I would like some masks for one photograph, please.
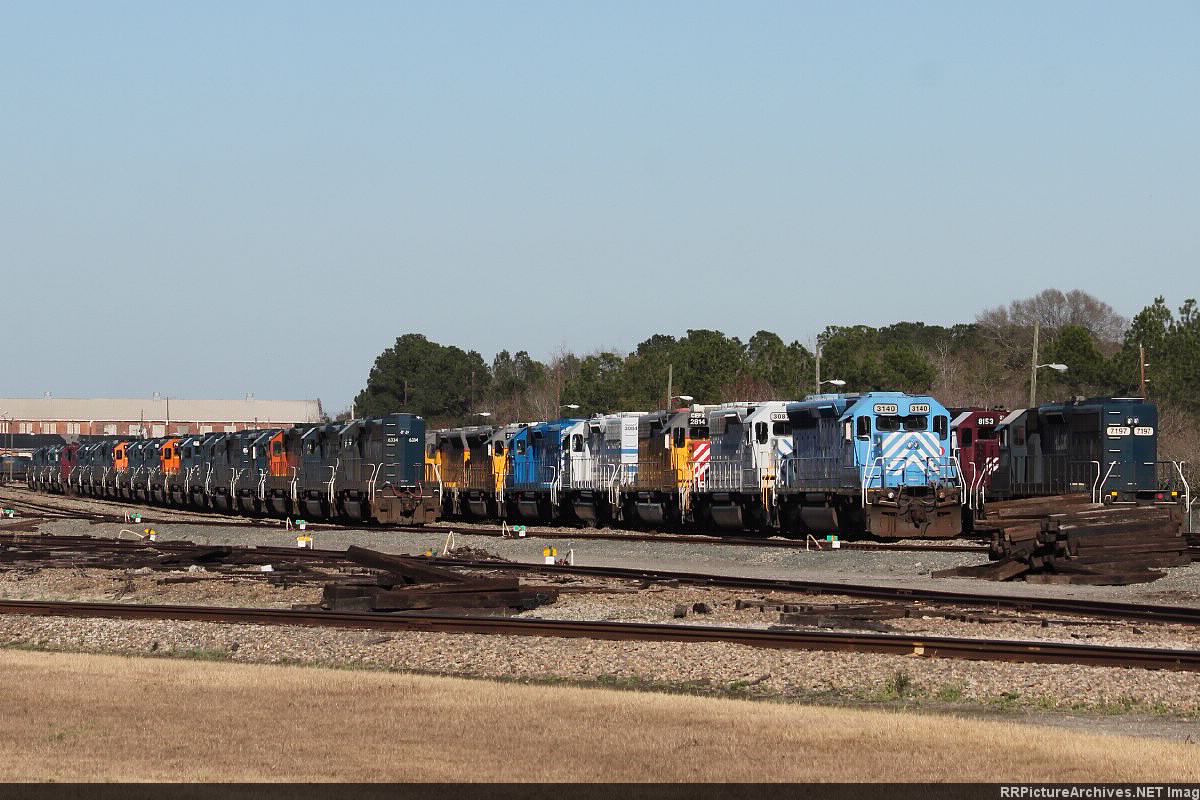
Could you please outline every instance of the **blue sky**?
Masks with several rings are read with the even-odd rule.
[[[1193,3],[704,3],[698,2],[252,3],[0,3],[0,234],[5,308],[21,313],[0,344],[3,395],[125,395],[319,397],[334,411],[349,404],[379,351],[409,330],[491,355],[497,350],[628,348],[652,333],[707,326],[746,338],[760,327],[806,341],[827,324],[970,321],[979,310],[1050,287],[1086,289],[1130,315],[1162,293],[1174,305],[1200,290],[1200,47],[1200,5]]]

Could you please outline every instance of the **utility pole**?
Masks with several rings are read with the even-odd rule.
[[[671,407],[671,402],[673,398],[673,364],[668,364],[668,371],[667,399],[665,408],[669,410]]]
[[[1140,380],[1139,384],[1141,392],[1141,397],[1144,401],[1147,397],[1146,378],[1146,366],[1144,345],[1139,344],[1139,358]]]
[[[1029,407],[1034,409],[1036,406],[1037,375],[1038,355],[1040,322],[1035,320],[1034,325],[1031,370],[1030,396]]]

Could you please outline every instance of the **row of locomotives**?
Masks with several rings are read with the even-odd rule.
[[[1140,398],[1077,398],[1071,401],[1012,411],[999,422],[998,430],[1000,458],[987,493],[993,499],[1003,499],[1087,493],[1095,503],[1131,505],[1190,503],[1190,492],[1179,462],[1157,460],[1158,415],[1156,406]]]
[[[872,535],[882,538],[942,538],[960,535],[962,528],[963,479],[958,461],[951,448],[950,412],[932,397],[892,392],[874,392],[861,395],[817,395],[786,406],[792,433],[792,453],[782,461],[776,491],[782,528],[807,535]]]
[[[41,449],[34,454],[37,467],[28,482],[35,489],[86,494],[157,504],[202,508],[223,512],[373,521],[385,524],[419,524],[437,519],[439,508],[437,494],[426,485],[423,456],[424,420],[411,415],[398,414],[344,423],[126,441],[111,439]]]
[[[702,526],[713,525],[722,529],[764,531],[777,526],[776,491],[780,466],[793,452],[792,428],[786,401],[768,401],[756,403],[726,403],[707,410],[709,437],[709,457],[704,469],[698,470],[693,482],[692,516]]]
[[[562,431],[562,476],[558,502],[558,514],[561,519],[593,527],[623,519],[623,500],[626,488],[634,483],[638,475],[639,437],[639,419],[647,414],[643,412],[618,412],[580,420]]]
[[[26,477],[27,484],[31,489],[52,493],[70,493],[72,489],[71,478],[76,468],[78,444],[65,444],[36,449],[32,455]]]

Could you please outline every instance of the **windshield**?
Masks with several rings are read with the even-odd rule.
[[[897,416],[886,415],[876,416],[876,429],[881,432],[888,432],[899,431],[901,428],[901,419]]]

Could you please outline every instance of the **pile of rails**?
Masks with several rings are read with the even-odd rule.
[[[323,583],[346,566],[343,559],[290,548],[247,548],[228,545],[200,545],[187,541],[157,541],[97,538],[80,536],[23,535],[23,531],[6,525],[0,531],[0,570],[14,568],[34,571],[44,569],[102,569],[131,572],[184,572],[159,579],[159,583],[189,583],[238,579],[255,579],[281,586]]]
[[[410,611],[486,609],[491,613],[530,609],[557,600],[558,591],[552,588],[523,586],[518,578],[480,576],[432,565],[426,558],[391,555],[353,546],[346,552],[318,551],[296,548],[200,545],[185,541],[137,541],[74,536],[23,535],[23,531],[10,524],[0,531],[0,569],[106,569],[130,573],[169,572],[157,581],[162,584],[245,579],[261,580],[278,586],[317,585],[324,587],[320,608],[337,611]]]
[[[557,591],[551,588],[522,586],[518,578],[473,576],[432,565],[419,559],[385,554],[351,545],[345,555],[346,559],[378,572],[372,576],[344,578],[325,584],[321,607],[333,611],[383,611],[390,612],[442,610],[454,609],[529,610],[557,600]]]
[[[990,552],[992,563],[937,572],[934,577],[974,577],[1001,581],[1021,578],[1031,583],[1121,585],[1154,581],[1165,575],[1161,568],[1189,565],[1191,558],[1187,538],[1183,535],[1181,514],[1175,506],[1105,506],[1092,504],[1086,495],[1070,495],[1059,497],[1000,502],[989,509],[989,523],[994,524]]]

